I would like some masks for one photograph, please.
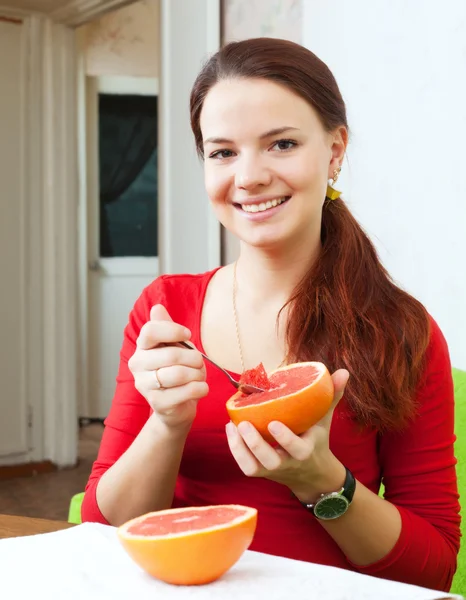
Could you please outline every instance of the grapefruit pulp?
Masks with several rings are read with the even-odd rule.
[[[261,387],[266,391],[248,395],[238,391],[227,401],[226,408],[232,422],[236,425],[243,421],[248,421],[253,424],[265,440],[269,442],[277,442],[268,431],[268,424],[272,421],[279,421],[283,423],[297,435],[302,434],[324,417],[332,403],[334,395],[333,381],[329,372],[325,365],[319,362],[304,362],[291,364],[273,371],[268,377],[261,363],[257,368],[244,372],[239,383],[247,383]]]
[[[141,568],[152,576],[167,583],[181,585],[196,585],[209,583],[219,578],[236,563],[253,540],[257,521],[257,509],[239,505],[218,505],[214,506],[179,508],[148,513],[127,522],[119,527],[117,531],[118,537],[127,553]]]

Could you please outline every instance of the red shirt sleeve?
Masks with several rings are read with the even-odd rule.
[[[85,489],[85,494],[81,509],[82,521],[98,522],[108,524],[98,506],[96,498],[96,489],[101,476],[112,466],[129,447],[137,436],[149,417],[150,413],[150,408],[146,400],[134,387],[134,378],[128,367],[128,361],[136,349],[136,341],[142,326],[149,320],[151,307],[158,303],[165,304],[164,283],[164,276],[161,276],[145,289],[135,304],[130,314],[128,323],[124,331],[124,337],[120,355],[120,364],[116,382],[116,390],[109,413],[105,421],[105,427],[97,458],[93,465],[91,473]]]
[[[454,451],[454,393],[450,360],[446,342],[437,324],[432,320],[431,340],[427,353],[427,364],[417,397],[419,408],[417,417],[404,432],[380,435],[379,457],[385,489],[385,498],[399,508],[402,519],[402,531],[396,545],[388,555],[376,563],[363,567],[354,567],[362,573],[401,581],[433,589],[449,591],[455,571],[460,542],[460,511]]]

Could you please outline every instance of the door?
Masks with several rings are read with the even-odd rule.
[[[124,328],[133,305],[143,289],[158,275],[158,232],[157,101],[158,97],[157,80],[125,77],[89,78],[88,85],[88,213],[89,217],[88,228],[88,400],[87,413],[80,416],[103,419],[108,413],[114,392]]]

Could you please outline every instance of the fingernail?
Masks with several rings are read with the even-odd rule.
[[[228,422],[225,427],[227,436],[230,437],[234,434],[234,430],[235,428],[232,422]]]
[[[238,431],[242,434],[247,435],[253,432],[253,428],[251,424],[248,422],[241,422],[238,426]]]
[[[189,338],[191,338],[191,332],[188,328],[184,327],[184,334]]]
[[[281,432],[281,427],[280,423],[276,422],[271,422],[268,426],[269,431],[274,435],[279,435]]]

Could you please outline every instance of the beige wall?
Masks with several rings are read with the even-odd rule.
[[[301,20],[302,10],[302,0],[222,0],[223,26],[223,43],[254,37],[273,37],[287,39],[300,43],[302,26]],[[225,264],[235,260],[238,256],[239,248],[238,240],[227,231],[222,228],[222,262]]]
[[[86,51],[86,73],[91,76],[118,75],[158,78],[159,70],[160,41],[158,36],[160,11],[159,6],[159,0],[142,0],[136,3],[105,15],[99,19],[86,25],[81,28]]]

